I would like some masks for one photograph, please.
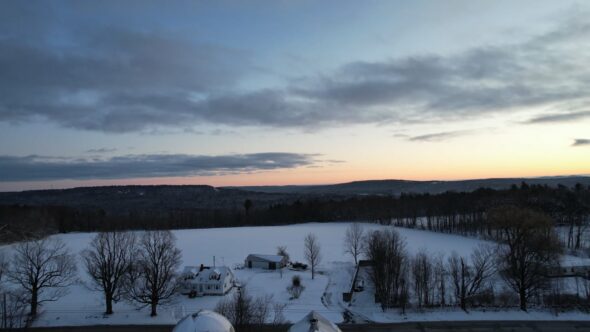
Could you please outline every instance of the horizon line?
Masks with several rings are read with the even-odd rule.
[[[305,184],[286,184],[264,185],[229,185],[215,186],[207,183],[195,184],[175,184],[171,183],[149,184],[116,184],[94,185],[86,185],[68,186],[57,188],[50,187],[48,188],[31,189],[15,190],[4,190],[0,188],[0,193],[12,193],[36,191],[69,190],[83,188],[119,187],[130,187],[134,186],[139,187],[176,186],[178,187],[185,186],[206,186],[214,188],[238,188],[291,187],[303,187],[326,186],[365,182],[401,181],[410,182],[424,183],[431,182],[459,182],[474,181],[497,180],[534,180],[551,179],[585,177],[590,178],[590,174],[571,174],[569,175],[526,176],[508,177],[495,177],[473,178],[452,179],[442,180],[435,179],[425,180],[418,180],[395,178],[367,179],[361,180],[355,180],[340,182]]]

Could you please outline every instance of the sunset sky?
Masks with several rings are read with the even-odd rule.
[[[175,184],[246,185],[318,184],[368,179],[433,180],[590,174],[590,3],[586,1],[433,1],[37,1],[6,1],[0,2],[0,191],[116,184]]]

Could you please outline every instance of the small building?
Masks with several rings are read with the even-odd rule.
[[[181,276],[181,293],[186,294],[190,294],[195,296],[212,295],[224,295],[234,286],[235,278],[231,269],[225,266],[217,267],[202,266],[186,266]]]
[[[312,311],[301,320],[293,325],[289,328],[288,332],[341,332],[341,330],[333,323],[327,319],[316,312]]]
[[[278,255],[249,254],[245,261],[245,267],[252,268],[259,268],[273,270],[279,269],[284,267],[288,264],[286,257]]]
[[[178,324],[174,327],[173,332],[235,332],[234,328],[227,318],[217,313],[207,310],[201,310],[193,314],[187,316],[178,322]]]

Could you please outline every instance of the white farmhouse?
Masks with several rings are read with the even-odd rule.
[[[212,295],[224,295],[233,287],[235,278],[231,269],[225,266],[217,267],[202,266],[186,266],[181,276],[180,284],[181,282],[181,293],[195,296]]]
[[[247,257],[245,261],[245,267],[252,268],[261,268],[265,269],[274,270],[282,268],[287,265],[287,261],[284,256],[276,255],[251,254],[250,254]]]

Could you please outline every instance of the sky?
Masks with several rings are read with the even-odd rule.
[[[208,184],[213,186],[319,184],[375,179],[440,180],[509,177],[528,177],[590,174],[590,4],[585,1],[503,0],[329,1],[285,0],[263,1],[4,1],[0,2],[0,191],[134,184]]]

